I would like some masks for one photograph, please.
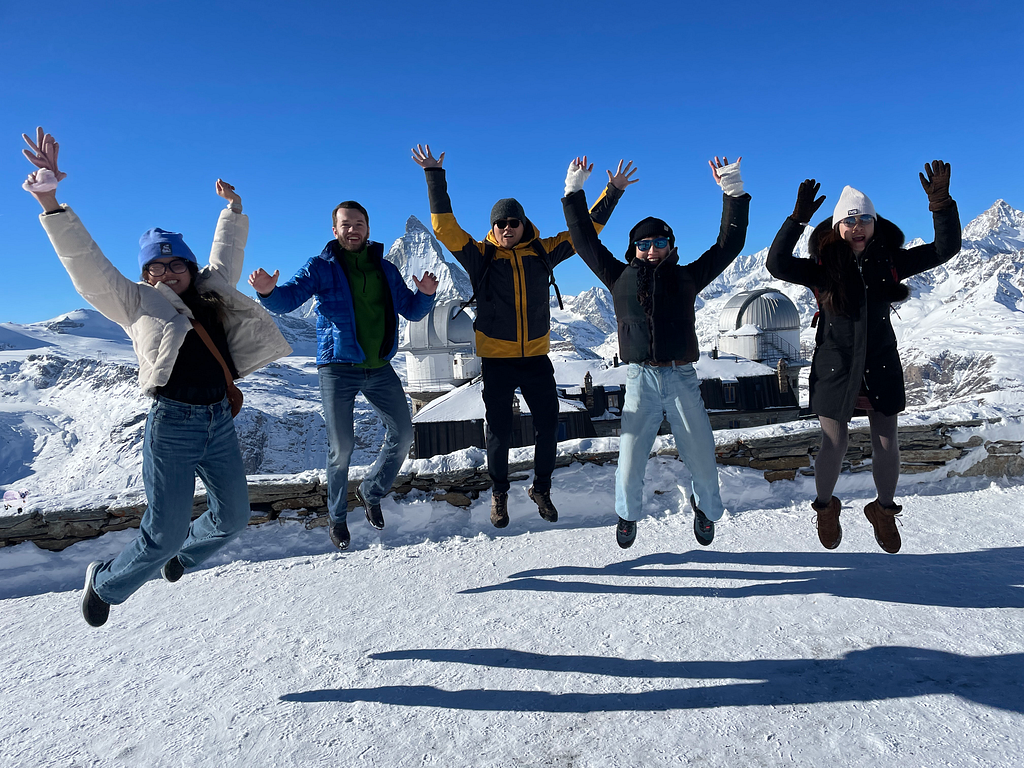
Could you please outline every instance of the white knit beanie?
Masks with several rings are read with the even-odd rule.
[[[850,216],[858,216],[867,213],[877,220],[877,215],[872,202],[865,194],[848,185],[845,186],[833,212],[832,225],[836,226],[841,220]]]

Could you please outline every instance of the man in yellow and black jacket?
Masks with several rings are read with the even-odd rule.
[[[489,233],[480,243],[460,227],[453,214],[443,166],[444,152],[434,159],[427,144],[412,149],[414,161],[425,170],[434,236],[453,254],[471,278],[477,310],[475,326],[476,352],[481,361],[487,428],[488,471],[493,484],[491,523],[500,528],[507,526],[508,456],[513,426],[513,399],[517,387],[529,406],[536,434],[534,483],[528,492],[545,520],[555,523],[558,514],[549,496],[557,442],[558,402],[552,364],[548,358],[550,329],[549,288],[554,285],[553,268],[576,253],[568,232],[541,239],[537,228],[528,220],[520,203],[513,198],[500,199],[491,210]],[[596,230],[602,230],[635,170],[621,162],[615,175],[608,171],[609,184],[590,211]]]

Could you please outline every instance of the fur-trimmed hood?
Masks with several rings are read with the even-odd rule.
[[[875,233],[864,252],[864,259],[878,259],[889,268],[870,272],[866,270],[862,272],[862,277],[870,286],[879,290],[884,298],[891,302],[900,302],[906,300],[910,294],[909,288],[899,282],[900,278],[892,268],[891,254],[901,249],[905,242],[905,236],[900,227],[878,215],[875,222]],[[853,268],[856,264],[849,246],[839,237],[837,229],[831,225],[831,219],[827,218],[818,224],[812,232],[808,245],[809,254],[818,263],[825,264],[830,261],[846,262]]]

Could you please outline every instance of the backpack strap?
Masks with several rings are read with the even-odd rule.
[[[550,264],[547,254],[539,240],[535,239],[531,244],[536,254],[541,260],[547,270],[549,277],[549,286],[554,288],[560,311],[564,308],[559,289],[555,280],[552,266]]]
[[[466,309],[474,304],[479,286],[483,284],[492,264],[496,248],[491,242],[485,240],[484,245],[484,266],[479,278],[473,286],[473,292],[470,298],[466,301],[460,303],[460,308],[452,318],[453,321],[456,318]]]

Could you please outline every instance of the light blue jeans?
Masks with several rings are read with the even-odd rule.
[[[354,445],[353,412],[356,396],[361,392],[375,409],[386,427],[385,439],[380,453],[360,488],[368,504],[376,504],[388,493],[413,443],[413,430],[410,411],[400,380],[390,364],[375,369],[359,368],[351,365],[329,364],[318,369],[321,394],[328,439],[328,454],[327,473],[329,518],[333,524],[347,520],[348,468]]]
[[[176,555],[187,568],[198,565],[242,531],[248,524],[250,513],[246,476],[230,407],[226,399],[214,405],[190,405],[158,396],[148,414],[143,447],[143,479],[148,501],[137,538],[116,557],[96,571],[93,584],[96,592],[106,603],[120,604],[157,573],[166,562]],[[195,520],[191,520],[196,474],[203,480],[208,492],[208,510]]]
[[[637,521],[642,515],[644,478],[649,455],[663,418],[667,418],[674,436],[679,455],[692,475],[692,493],[699,507],[709,520],[716,521],[722,517],[724,510],[719,488],[714,439],[707,412],[701,397],[697,375],[692,365],[658,367],[631,363],[627,370],[626,391],[622,413],[618,464],[616,474],[616,513],[623,519]]]

